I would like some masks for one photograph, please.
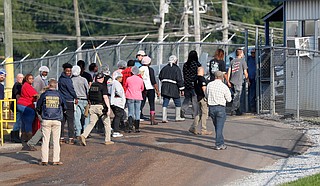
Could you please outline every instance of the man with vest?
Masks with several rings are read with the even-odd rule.
[[[66,104],[59,92],[56,90],[57,86],[57,80],[51,79],[49,83],[49,89],[44,92],[40,97],[37,103],[37,107],[36,108],[37,112],[41,114],[42,123],[43,143],[41,149],[42,154],[41,157],[41,161],[40,165],[48,165],[49,153],[49,141],[52,132],[53,142],[53,165],[62,165],[62,162],[60,162],[60,146],[59,142],[61,130],[61,122],[63,119],[63,112],[66,108]]]
[[[95,78],[96,78],[96,82],[94,82],[91,86],[89,90],[89,97],[90,107],[89,111],[90,115],[90,122],[89,124],[84,130],[80,137],[82,144],[82,145],[86,146],[86,139],[92,130],[99,118],[101,117],[102,120],[104,124],[105,132],[105,143],[103,144],[108,145],[113,144],[115,143],[111,141],[111,135],[110,112],[110,104],[109,102],[107,86],[103,85],[104,79],[104,74],[102,73],[98,73]]]

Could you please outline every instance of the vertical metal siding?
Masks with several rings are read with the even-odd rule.
[[[320,0],[299,0],[295,1],[288,1],[285,3],[286,7],[286,16],[287,20],[297,20],[316,19],[320,19]]]

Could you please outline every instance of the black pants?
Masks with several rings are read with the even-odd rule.
[[[143,93],[143,99],[141,103],[141,107],[140,109],[142,114],[142,111],[144,107],[146,102],[146,98],[148,98],[148,100],[150,108],[150,112],[155,111],[155,90],[153,89],[149,89],[151,90],[146,90],[146,93]]]
[[[69,138],[73,138],[75,137],[74,122],[74,103],[72,102],[66,102],[67,109],[64,115],[63,119],[61,123],[61,137],[65,137],[64,130],[65,124],[67,121],[68,127],[68,136]]]
[[[114,114],[114,119],[113,117],[112,125],[111,125],[115,133],[116,132],[120,132],[120,122],[123,122],[124,109],[121,108],[117,106],[111,105],[111,108]]]

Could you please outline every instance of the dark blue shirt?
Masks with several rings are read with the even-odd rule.
[[[0,100],[3,100],[4,98],[4,85],[0,83]]]
[[[249,55],[247,64],[248,68],[248,73],[249,79],[255,79],[256,77],[256,62],[254,57],[250,56]]]
[[[58,83],[58,88],[60,93],[64,99],[64,100],[68,101],[72,101],[77,98],[77,96],[73,86],[73,83],[71,78],[65,75],[65,73],[63,72],[60,77]]]

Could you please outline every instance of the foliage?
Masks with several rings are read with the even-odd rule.
[[[284,186],[313,186],[320,185],[320,174],[316,174],[316,175],[311,176],[300,179],[296,181],[291,182],[281,185]]]

